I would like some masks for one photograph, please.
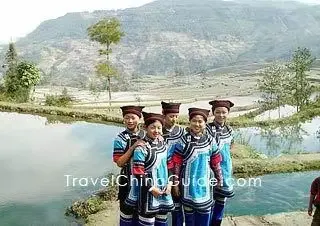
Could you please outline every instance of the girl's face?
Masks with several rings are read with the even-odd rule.
[[[139,117],[135,114],[129,113],[124,116],[124,123],[127,128],[132,131],[136,129],[138,125],[139,121]]]
[[[214,120],[218,122],[219,124],[223,124],[225,123],[227,118],[229,114],[229,112],[227,108],[225,107],[219,107],[215,108],[213,113],[214,115]]]
[[[177,113],[169,113],[165,115],[165,122],[166,126],[171,127],[175,125],[177,121],[179,114]]]
[[[206,122],[203,116],[199,115],[195,115],[195,116],[191,118],[190,123],[190,130],[195,134],[199,134],[203,133],[203,132],[205,128]]]
[[[151,124],[146,128],[147,132],[147,136],[152,139],[157,139],[162,133],[162,126],[161,122],[157,121],[155,121],[155,122]]]

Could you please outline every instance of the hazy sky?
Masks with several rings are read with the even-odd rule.
[[[34,30],[42,21],[59,17],[64,15],[68,12],[74,12],[89,11],[105,9],[120,9],[139,6],[150,2],[153,0],[90,0],[88,1],[70,0],[2,0],[0,8],[0,43],[5,43],[9,41],[11,36],[14,40],[18,37],[24,36]],[[320,4],[320,0],[298,0],[307,3],[316,3]]]
[[[153,0],[88,0],[90,1],[78,0],[2,0],[0,7],[0,42],[8,42],[11,36],[14,40],[18,37],[26,35],[32,31],[43,21],[56,18],[64,15],[68,12],[73,12],[90,11],[108,9],[120,9],[139,6],[150,2]]]

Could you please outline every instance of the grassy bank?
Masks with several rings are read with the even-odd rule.
[[[277,119],[261,121],[255,121],[254,118],[265,111],[269,110],[267,109],[258,109],[240,116],[232,118],[229,119],[229,124],[234,127],[255,127],[253,126],[262,127],[278,126],[287,125],[291,125],[300,123],[305,122],[312,119],[317,116],[320,116],[320,98],[319,98],[314,102],[310,103],[307,107],[289,117],[286,117]]]
[[[47,117],[54,116],[50,118],[52,119],[57,116],[61,117],[62,121],[67,122],[73,121],[82,120],[93,122],[108,123],[122,123],[122,116],[120,108],[118,106],[103,108],[83,108],[63,107],[59,107],[38,105],[27,103],[21,103],[1,102],[0,100],[0,111],[7,112],[14,112],[31,114],[43,116]],[[188,116],[181,115],[179,122],[182,125],[189,125]],[[258,106],[253,105],[244,107],[240,107],[236,110],[242,111],[245,110],[249,110]],[[237,119],[230,121],[234,125],[233,121],[237,121]],[[245,126],[246,121],[242,120]]]
[[[103,122],[107,122],[122,123],[122,119],[121,117],[120,110],[115,108],[108,108],[103,110],[96,111],[92,109],[90,110],[82,110],[74,108],[46,106],[29,104],[25,103],[26,104],[19,104],[7,102],[0,102],[0,111],[9,112],[13,112],[33,114],[42,116],[49,115],[67,117],[69,117],[71,121],[81,120],[90,121]]]
[[[320,153],[309,154],[295,154],[293,155],[285,154],[278,157],[273,157],[267,158],[261,154],[257,153],[250,147],[244,145],[236,144],[234,149],[233,156],[233,168],[234,176],[238,178],[243,177],[251,177],[268,174],[283,173],[289,173],[296,172],[309,171],[320,170]]]
[[[21,104],[6,102],[0,102],[0,111],[9,112],[14,112],[32,114],[43,116],[51,115],[52,116],[67,117],[63,120],[68,121],[74,121],[81,120],[93,122],[104,123],[122,123],[122,116],[119,107],[110,107],[102,109],[82,109],[70,107],[58,107],[38,105],[31,104],[25,103],[26,104]],[[258,109],[246,114],[236,117],[229,119],[229,124],[234,127],[250,127],[254,126],[263,127],[278,125],[288,125],[306,121],[320,115],[320,98],[317,101],[313,103],[307,108],[295,114],[290,117],[264,121],[255,121],[254,118],[265,111],[265,109]],[[187,116],[182,115],[179,120],[180,125],[187,125],[189,124]],[[249,109],[254,106],[248,106]]]

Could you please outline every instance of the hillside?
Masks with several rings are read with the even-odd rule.
[[[114,16],[120,19],[126,34],[119,46],[114,47],[112,60],[126,78],[142,75],[172,75],[177,70],[185,74],[197,73],[204,70],[209,70],[224,66],[249,64],[266,62],[275,59],[288,59],[297,46],[304,46],[310,48],[316,57],[320,52],[319,40],[320,30],[320,6],[311,6],[293,2],[279,2],[244,0],[235,1],[209,0],[159,0],[140,7],[115,11],[101,11],[74,13],[69,13],[56,19],[45,21],[38,26],[33,32],[17,42],[17,49],[22,56],[39,64],[45,77],[43,83],[54,85],[65,85],[81,87],[86,87],[94,73],[93,68],[98,59],[97,54],[98,44],[88,40],[86,31],[87,27],[104,17]],[[0,53],[4,55],[5,48]]]

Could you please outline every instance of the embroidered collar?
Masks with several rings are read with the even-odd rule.
[[[190,133],[192,136],[193,137],[197,140],[200,140],[203,135],[204,134],[199,135],[195,135],[191,130]]]
[[[135,133],[130,130],[127,128],[126,129],[127,133],[131,135],[135,135],[138,136],[138,135],[140,131],[141,130],[137,130],[137,132],[135,132]]]
[[[145,139],[148,143],[153,144],[158,144],[159,140],[157,139],[152,139],[147,136],[146,135]]]
[[[215,126],[215,127],[223,129],[221,128],[224,128],[225,124],[223,125],[222,125],[216,121],[214,119],[213,123]]]
[[[168,132],[169,133],[170,133],[174,130],[175,126],[176,125],[173,126],[169,129],[165,127],[163,127],[164,131]]]

